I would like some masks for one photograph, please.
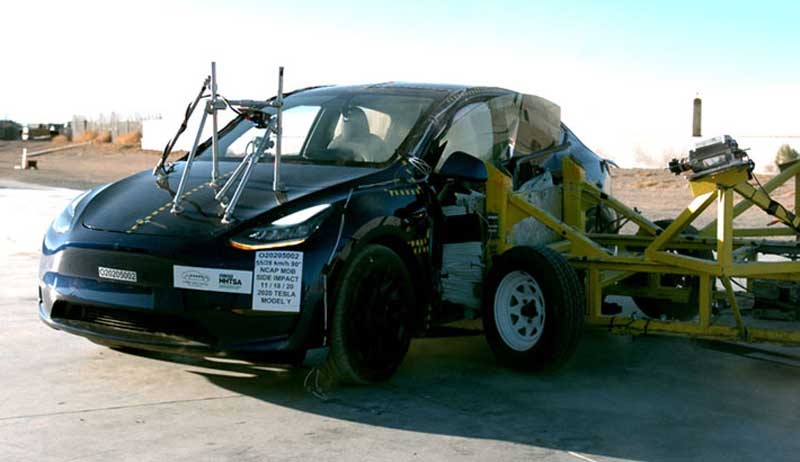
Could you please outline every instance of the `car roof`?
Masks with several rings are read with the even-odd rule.
[[[468,90],[488,90],[508,92],[510,91],[496,88],[475,87],[463,85],[449,84],[398,82],[388,82],[358,85],[338,86],[325,86],[299,90],[294,94],[312,95],[332,95],[366,93],[400,93],[413,94],[430,97],[436,100],[441,100],[453,95],[464,92]]]

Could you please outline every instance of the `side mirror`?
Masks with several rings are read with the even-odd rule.
[[[446,178],[476,182],[485,182],[489,176],[484,162],[470,155],[460,151],[456,151],[449,156],[439,171],[439,175]]]

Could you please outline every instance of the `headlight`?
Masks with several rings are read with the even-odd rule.
[[[76,210],[81,201],[88,195],[91,190],[87,190],[82,193],[72,200],[52,223],[50,228],[58,234],[62,234],[68,231],[72,224],[74,219]]]
[[[330,210],[330,204],[321,204],[304,209],[281,218],[267,225],[252,228],[230,240],[230,244],[234,247],[245,250],[259,250],[296,245],[305,241],[319,228]]]

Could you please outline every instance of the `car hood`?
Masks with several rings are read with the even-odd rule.
[[[377,172],[375,168],[295,164],[284,162],[281,168],[281,179],[286,191],[278,193],[272,192],[273,172],[273,163],[263,163],[256,166],[235,210],[235,224],[221,224],[223,209],[214,197],[219,186],[210,184],[211,161],[195,162],[187,180],[181,214],[171,214],[170,209],[186,162],[175,163],[175,170],[160,182],[147,170],[112,184],[102,190],[90,200],[82,214],[82,223],[87,228],[105,231],[166,236],[189,237],[206,237],[218,235],[227,231],[238,223],[251,219],[281,205],[320,190]],[[230,176],[238,163],[234,162],[220,162],[220,186]],[[227,196],[232,197],[237,183],[229,191]]]

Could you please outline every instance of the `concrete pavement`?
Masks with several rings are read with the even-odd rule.
[[[613,337],[601,332],[587,332],[575,359],[559,373],[541,376],[516,373],[496,367],[483,337],[417,340],[397,376],[383,386],[329,389],[330,401],[323,402],[303,390],[306,369],[289,370],[244,362],[183,358],[164,355],[134,356],[98,346],[83,339],[49,329],[38,320],[36,309],[36,276],[41,235],[51,219],[79,191],[29,188],[0,188],[1,235],[0,300],[0,461],[381,460],[491,460],[594,461],[623,460],[674,461],[796,460],[800,449],[800,349],[757,348],[682,339]]]

